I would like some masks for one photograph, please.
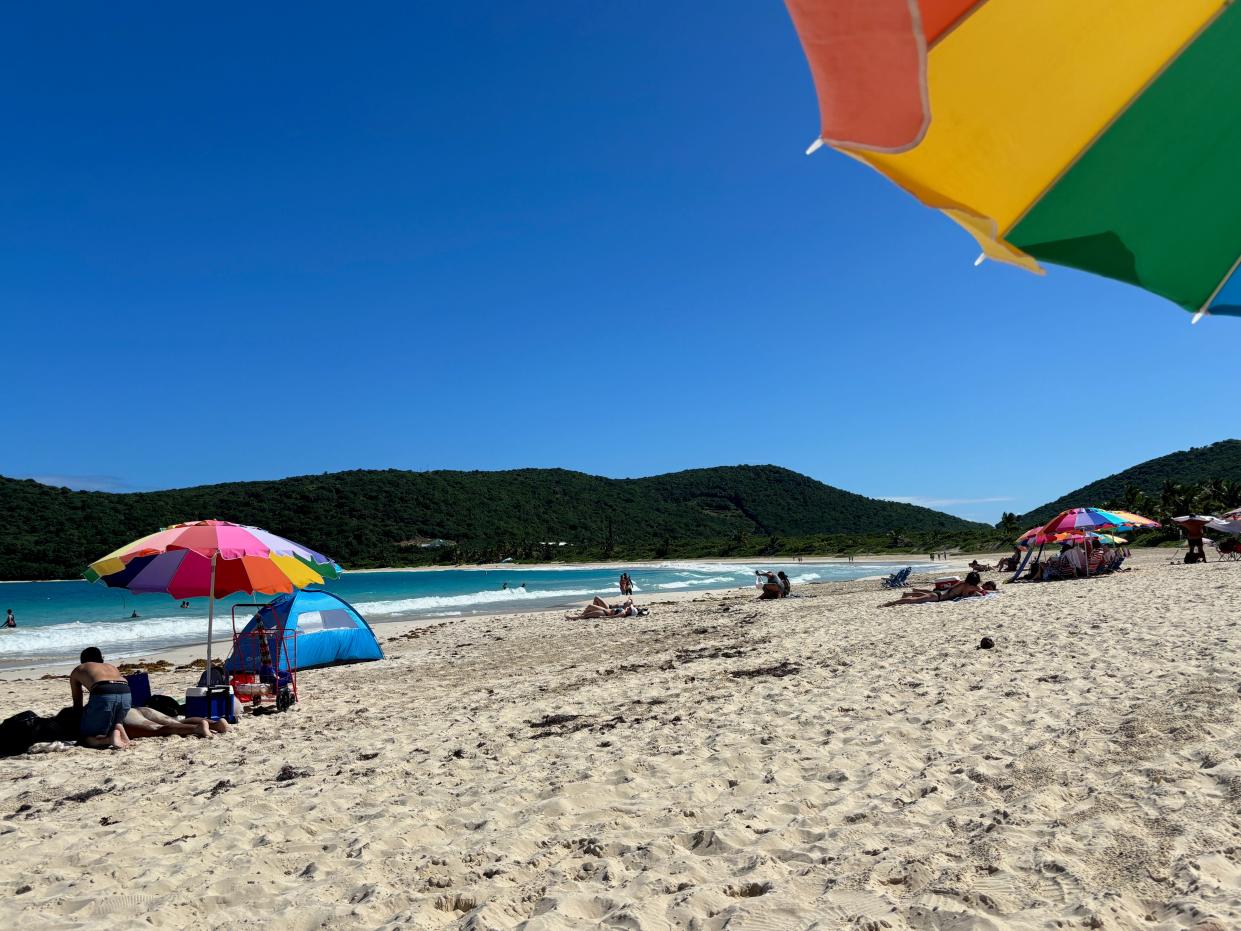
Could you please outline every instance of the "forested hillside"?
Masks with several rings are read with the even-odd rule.
[[[745,555],[787,548],[789,539],[821,538],[802,545],[816,550],[848,544],[852,535],[871,535],[876,542],[919,546],[948,534],[977,534],[983,526],[921,507],[862,497],[775,466],[736,466],[693,470],[638,479],[608,479],[565,470],[531,469],[497,472],[358,471],[140,493],[84,492],[46,486],[33,481],[0,478],[0,574],[7,579],[76,577],[89,561],[160,527],[184,520],[215,518],[260,526],[329,554],[348,568],[523,559],[649,558],[676,555]]]
[[[1018,517],[1017,522],[1022,530],[1048,520],[1064,509],[1081,506],[1121,506],[1160,520],[1192,511],[1207,512],[1241,505],[1241,440],[1231,439],[1209,445],[1176,452],[1146,461],[1116,474],[1098,480]]]

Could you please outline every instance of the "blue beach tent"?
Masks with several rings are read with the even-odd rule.
[[[278,671],[289,671],[289,664],[294,662],[297,670],[383,659],[383,653],[374,632],[356,609],[334,594],[318,590],[300,590],[290,594],[282,594],[260,609],[245,627],[236,647],[225,663],[226,672],[253,672],[259,668],[258,636],[250,636],[261,620],[267,632],[272,660],[278,662]],[[285,631],[297,632],[296,640],[290,642],[287,657],[283,645]]]

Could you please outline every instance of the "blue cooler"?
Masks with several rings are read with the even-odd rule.
[[[130,688],[132,707],[137,708],[145,706],[151,697],[151,691],[149,677],[145,671],[124,676]]]
[[[213,720],[224,719],[230,723],[236,723],[233,690],[231,686],[212,686],[208,687],[190,687],[186,690],[185,717],[201,717]]]

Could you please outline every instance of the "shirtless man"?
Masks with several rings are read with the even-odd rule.
[[[85,746],[100,749],[108,748],[125,749],[131,744],[122,722],[131,709],[131,698],[128,684],[116,667],[103,661],[102,654],[96,646],[82,650],[79,664],[70,675],[70,684],[74,709],[82,710],[79,742]],[[84,693],[90,694],[84,705]]]
[[[133,709],[128,683],[116,667],[103,661],[101,651],[95,646],[82,651],[80,664],[70,676],[74,707],[82,709],[83,689],[91,694],[83,711],[80,733],[83,745],[97,748],[110,747],[124,749],[135,738],[175,735],[209,737],[212,731],[225,732],[228,726],[221,721],[217,726],[200,717],[180,721],[147,708]]]

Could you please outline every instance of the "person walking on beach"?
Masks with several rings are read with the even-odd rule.
[[[8,609],[4,625],[5,629],[13,629],[17,626],[12,608]]]

